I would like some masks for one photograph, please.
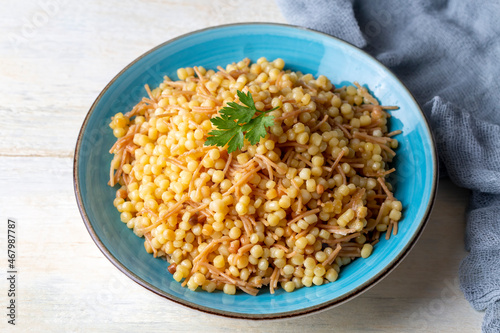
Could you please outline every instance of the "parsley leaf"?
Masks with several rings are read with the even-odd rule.
[[[233,102],[228,103],[228,105],[219,111],[220,116],[210,119],[211,123],[218,128],[208,133],[208,137],[204,144],[206,146],[216,146],[223,147],[227,145],[228,152],[230,153],[242,148],[244,144],[244,139],[246,139],[253,145],[257,144],[261,138],[266,136],[267,132],[266,128],[274,125],[274,117],[266,114],[278,108],[276,108],[266,111],[260,111],[256,109],[254,101],[250,92],[246,94],[238,90],[237,94],[240,101],[243,105]],[[254,117],[257,112],[257,117]]]
[[[246,131],[245,138],[253,145],[257,144],[260,140],[260,138],[265,137],[267,133],[266,128],[274,125],[274,116],[267,116],[264,112],[251,121],[249,124],[242,126],[242,131]]]

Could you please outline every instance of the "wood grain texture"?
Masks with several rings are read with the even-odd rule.
[[[240,1],[159,1],[95,1],[43,0],[28,2],[8,0],[0,13],[0,165],[0,244],[4,253],[6,238],[5,218],[13,217],[18,220],[19,270],[18,325],[14,328],[7,324],[3,312],[0,321],[0,332],[133,332],[137,331],[200,332],[443,332],[479,332],[483,314],[474,311],[463,298],[456,281],[458,266],[463,257],[464,215],[467,192],[457,188],[448,181],[442,181],[433,214],[420,241],[398,268],[380,283],[359,297],[339,307],[306,317],[283,321],[260,322],[225,319],[193,311],[154,295],[123,275],[100,253],[85,229],[74,199],[72,179],[72,158],[76,137],[87,111],[100,91],[123,67],[147,50],[171,38],[193,30],[220,24],[249,21],[285,22],[274,2],[268,0]],[[6,304],[6,280],[3,274],[0,283],[0,305]],[[5,255],[0,257],[0,272],[6,272]]]

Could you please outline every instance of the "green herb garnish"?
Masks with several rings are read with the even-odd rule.
[[[253,145],[257,144],[261,138],[265,137],[267,133],[266,128],[274,125],[274,117],[267,114],[270,112],[278,108],[278,107],[265,111],[260,111],[256,109],[251,93],[246,94],[238,90],[237,94],[240,101],[243,105],[233,102],[229,102],[228,105],[220,110],[220,116],[210,119],[211,123],[218,128],[208,133],[208,137],[204,144],[206,146],[216,146],[223,147],[227,144],[229,153],[242,148],[244,144],[244,139],[246,139]],[[255,113],[259,114],[254,118]]]

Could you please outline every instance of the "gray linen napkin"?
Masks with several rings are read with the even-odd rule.
[[[276,0],[286,19],[292,24],[303,26],[339,37],[367,51],[392,70],[407,86],[423,108],[431,123],[435,136],[440,158],[450,178],[458,185],[473,190],[467,212],[466,248],[470,253],[462,262],[459,271],[461,288],[466,298],[476,310],[486,310],[482,328],[484,332],[500,332],[500,100],[498,96],[500,87],[500,2],[492,0],[478,2],[470,0],[359,1],[349,0]]]

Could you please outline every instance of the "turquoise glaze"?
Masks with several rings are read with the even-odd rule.
[[[136,60],[115,77],[101,93],[90,110],[82,127],[76,148],[74,171],[76,197],[86,226],[101,251],[122,271],[141,285],[169,299],[196,309],[221,315],[250,319],[280,318],[309,313],[338,304],[362,292],[386,275],[404,257],[419,235],[430,212],[436,188],[437,162],[433,140],[426,121],[418,105],[407,90],[390,71],[364,52],[345,42],[320,33],[292,26],[272,24],[239,24],[210,28],[185,35],[160,45]],[[140,239],[120,221],[118,213],[112,203],[116,189],[107,186],[111,156],[108,152],[115,140],[108,125],[111,116],[118,112],[127,112],[145,95],[144,84],[156,87],[165,75],[176,78],[176,68],[201,65],[208,69],[238,61],[246,57],[254,61],[263,56],[272,59],[279,57],[285,60],[286,68],[315,75],[324,74],[336,85],[356,81],[369,87],[382,104],[399,106],[400,110],[392,112],[391,130],[401,129],[403,134],[396,136],[400,143],[397,153],[396,165],[397,171],[391,178],[395,188],[395,195],[402,201],[404,208],[403,219],[399,226],[399,234],[387,241],[382,237],[369,259],[359,259],[342,268],[339,279],[334,283],[299,290],[287,294],[280,289],[273,295],[264,290],[254,297],[242,293],[232,296],[221,293],[193,292],[174,281],[167,271],[167,262],[147,254]]]

